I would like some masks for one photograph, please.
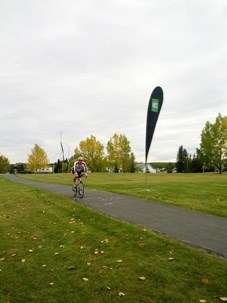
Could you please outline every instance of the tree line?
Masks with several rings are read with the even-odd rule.
[[[64,172],[69,172],[74,163],[79,156],[83,156],[90,170],[96,172],[110,171],[115,172],[130,172],[132,173],[136,171],[136,162],[134,154],[131,150],[130,143],[125,135],[115,133],[107,143],[106,147],[92,135],[85,140],[81,141],[74,151],[74,155],[68,159],[57,160],[53,165],[53,169],[55,173]],[[168,163],[167,172],[173,172],[174,168],[177,173],[213,171],[215,169],[221,174],[227,166],[227,117],[223,116],[219,113],[214,123],[207,121],[201,133],[201,141],[200,146],[193,155],[189,154],[182,144],[178,150],[176,157],[176,164]],[[34,172],[38,170],[49,166],[48,158],[46,153],[37,143],[31,151],[26,164],[20,163],[16,166],[10,165],[9,161],[5,156],[0,154],[0,173],[5,173],[10,170],[25,171]]]
[[[201,139],[200,148],[196,148],[196,153],[193,155],[188,154],[187,150],[182,146],[180,146],[177,154],[176,165],[176,172],[183,173],[192,172],[216,171],[221,174],[227,167],[227,117],[223,116],[219,113],[214,123],[206,122],[205,126],[202,131],[201,135]]]
[[[110,139],[107,144],[105,153],[105,146],[92,135],[85,140],[81,141],[74,151],[74,155],[68,159],[64,159],[64,154],[62,159],[58,159],[55,163],[52,163],[53,172],[57,173],[64,172],[70,172],[73,165],[79,156],[83,156],[90,171],[97,172],[111,171],[112,172],[129,172],[134,173],[136,169],[136,163],[134,154],[131,150],[130,142],[125,135],[115,133]],[[28,159],[25,167],[20,166],[18,170],[18,166],[13,168],[17,170],[15,171],[37,172],[42,169],[49,166],[48,158],[46,152],[40,146],[36,144],[29,155],[28,154]]]

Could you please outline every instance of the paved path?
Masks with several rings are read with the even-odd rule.
[[[115,218],[133,223],[142,225],[155,231],[172,237],[192,246],[201,248],[218,255],[227,258],[227,218],[225,218],[203,214],[157,203],[149,202],[122,195],[86,189],[85,196],[82,200],[78,198],[77,202],[84,205]],[[43,183],[26,180],[9,174],[5,177],[14,182],[25,184],[40,188],[46,191],[56,193],[64,196],[73,199],[73,195],[71,186]]]

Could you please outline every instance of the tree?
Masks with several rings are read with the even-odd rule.
[[[8,172],[10,167],[10,163],[8,159],[3,155],[0,155],[0,173],[6,173]]]
[[[134,152],[133,154],[132,152],[130,155],[129,162],[129,172],[134,173],[135,173],[136,169],[136,165]]]
[[[188,172],[188,167],[189,161],[188,154],[187,150],[182,147],[184,146],[180,146],[177,154],[176,168],[178,173]]]
[[[201,150],[197,148],[196,150],[196,154],[193,155],[191,162],[190,168],[190,172],[195,173],[202,172],[203,170],[203,156]]]
[[[173,171],[174,166],[172,162],[169,162],[167,168],[167,173],[172,173]]]
[[[89,170],[97,172],[103,171],[104,167],[104,161],[105,157],[104,152],[104,146],[97,140],[95,136],[91,135],[90,138],[86,138],[86,140],[80,142],[79,147],[81,149],[76,148],[75,151],[75,159],[76,159],[81,155],[83,156],[89,169]]]
[[[107,145],[107,150],[108,154],[107,159],[108,157],[109,166],[113,168],[115,172],[119,172],[121,170],[124,172],[129,172],[130,170],[130,151],[131,153],[130,143],[126,137],[127,136],[125,136],[121,134],[119,135],[115,133],[108,142]]]
[[[21,163],[11,164],[10,167],[10,173],[21,173],[26,170],[26,164],[24,163],[19,162]]]
[[[36,143],[34,147],[32,150],[30,155],[28,155],[28,159],[27,168],[31,170],[32,172],[36,172],[39,169],[46,168],[48,165],[48,159],[45,151],[37,144]]]
[[[222,117],[220,113],[219,113],[214,124],[207,121],[203,130],[201,134],[201,144],[200,144],[202,155],[203,153],[204,166],[205,168],[211,165],[218,168],[220,174],[221,174],[224,166],[227,162],[227,117],[225,116]]]
[[[57,162],[54,163],[54,173],[62,173],[62,169],[63,171],[62,167],[63,169],[62,164],[62,160],[58,159]]]

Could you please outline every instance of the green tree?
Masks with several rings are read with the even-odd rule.
[[[0,173],[6,173],[8,172],[10,167],[10,163],[8,159],[3,155],[0,155]]]
[[[31,170],[32,172],[36,172],[39,169],[46,168],[48,165],[48,160],[46,152],[37,144],[36,143],[34,147],[31,151],[31,153],[32,154],[28,155],[28,159],[27,168]]]
[[[75,150],[75,160],[81,155],[83,156],[90,171],[100,172],[104,170],[105,158],[104,150],[104,146],[97,140],[95,136],[91,135],[90,138],[87,138],[79,143],[79,150],[77,147]]]
[[[172,173],[174,166],[172,162],[169,162],[167,168],[167,173]]]
[[[135,173],[136,169],[136,165],[134,152],[133,154],[132,152],[130,155],[129,162],[129,172],[134,173]]]
[[[183,173],[188,172],[189,164],[189,159],[187,150],[182,147],[184,146],[180,146],[177,154],[176,168],[178,173]]]
[[[203,156],[201,151],[197,147],[196,152],[196,154],[193,154],[193,156],[191,160],[190,171],[191,173],[195,173],[202,172],[203,170]]]
[[[126,137],[127,136],[125,136],[121,134],[119,135],[115,133],[108,142],[107,144],[107,148],[108,156],[107,155],[109,166],[113,168],[115,172],[119,172],[121,170],[124,172],[129,172],[130,170],[130,151],[131,153],[130,143]]]
[[[62,173],[62,167],[63,169],[62,164],[62,160],[58,159],[57,162],[54,163],[54,173]]]
[[[26,170],[26,164],[24,163],[19,162],[21,163],[11,164],[10,167],[10,173],[21,173]]]
[[[224,166],[227,162],[227,117],[223,116],[219,113],[214,123],[213,124],[207,121],[203,130],[201,134],[201,143],[200,145],[203,156],[204,166],[206,168],[210,166],[217,167],[221,175]]]

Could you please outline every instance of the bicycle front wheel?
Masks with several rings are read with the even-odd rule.
[[[77,188],[77,193],[80,199],[81,198],[82,199],[84,195],[84,186],[82,181],[80,181],[80,183]]]

